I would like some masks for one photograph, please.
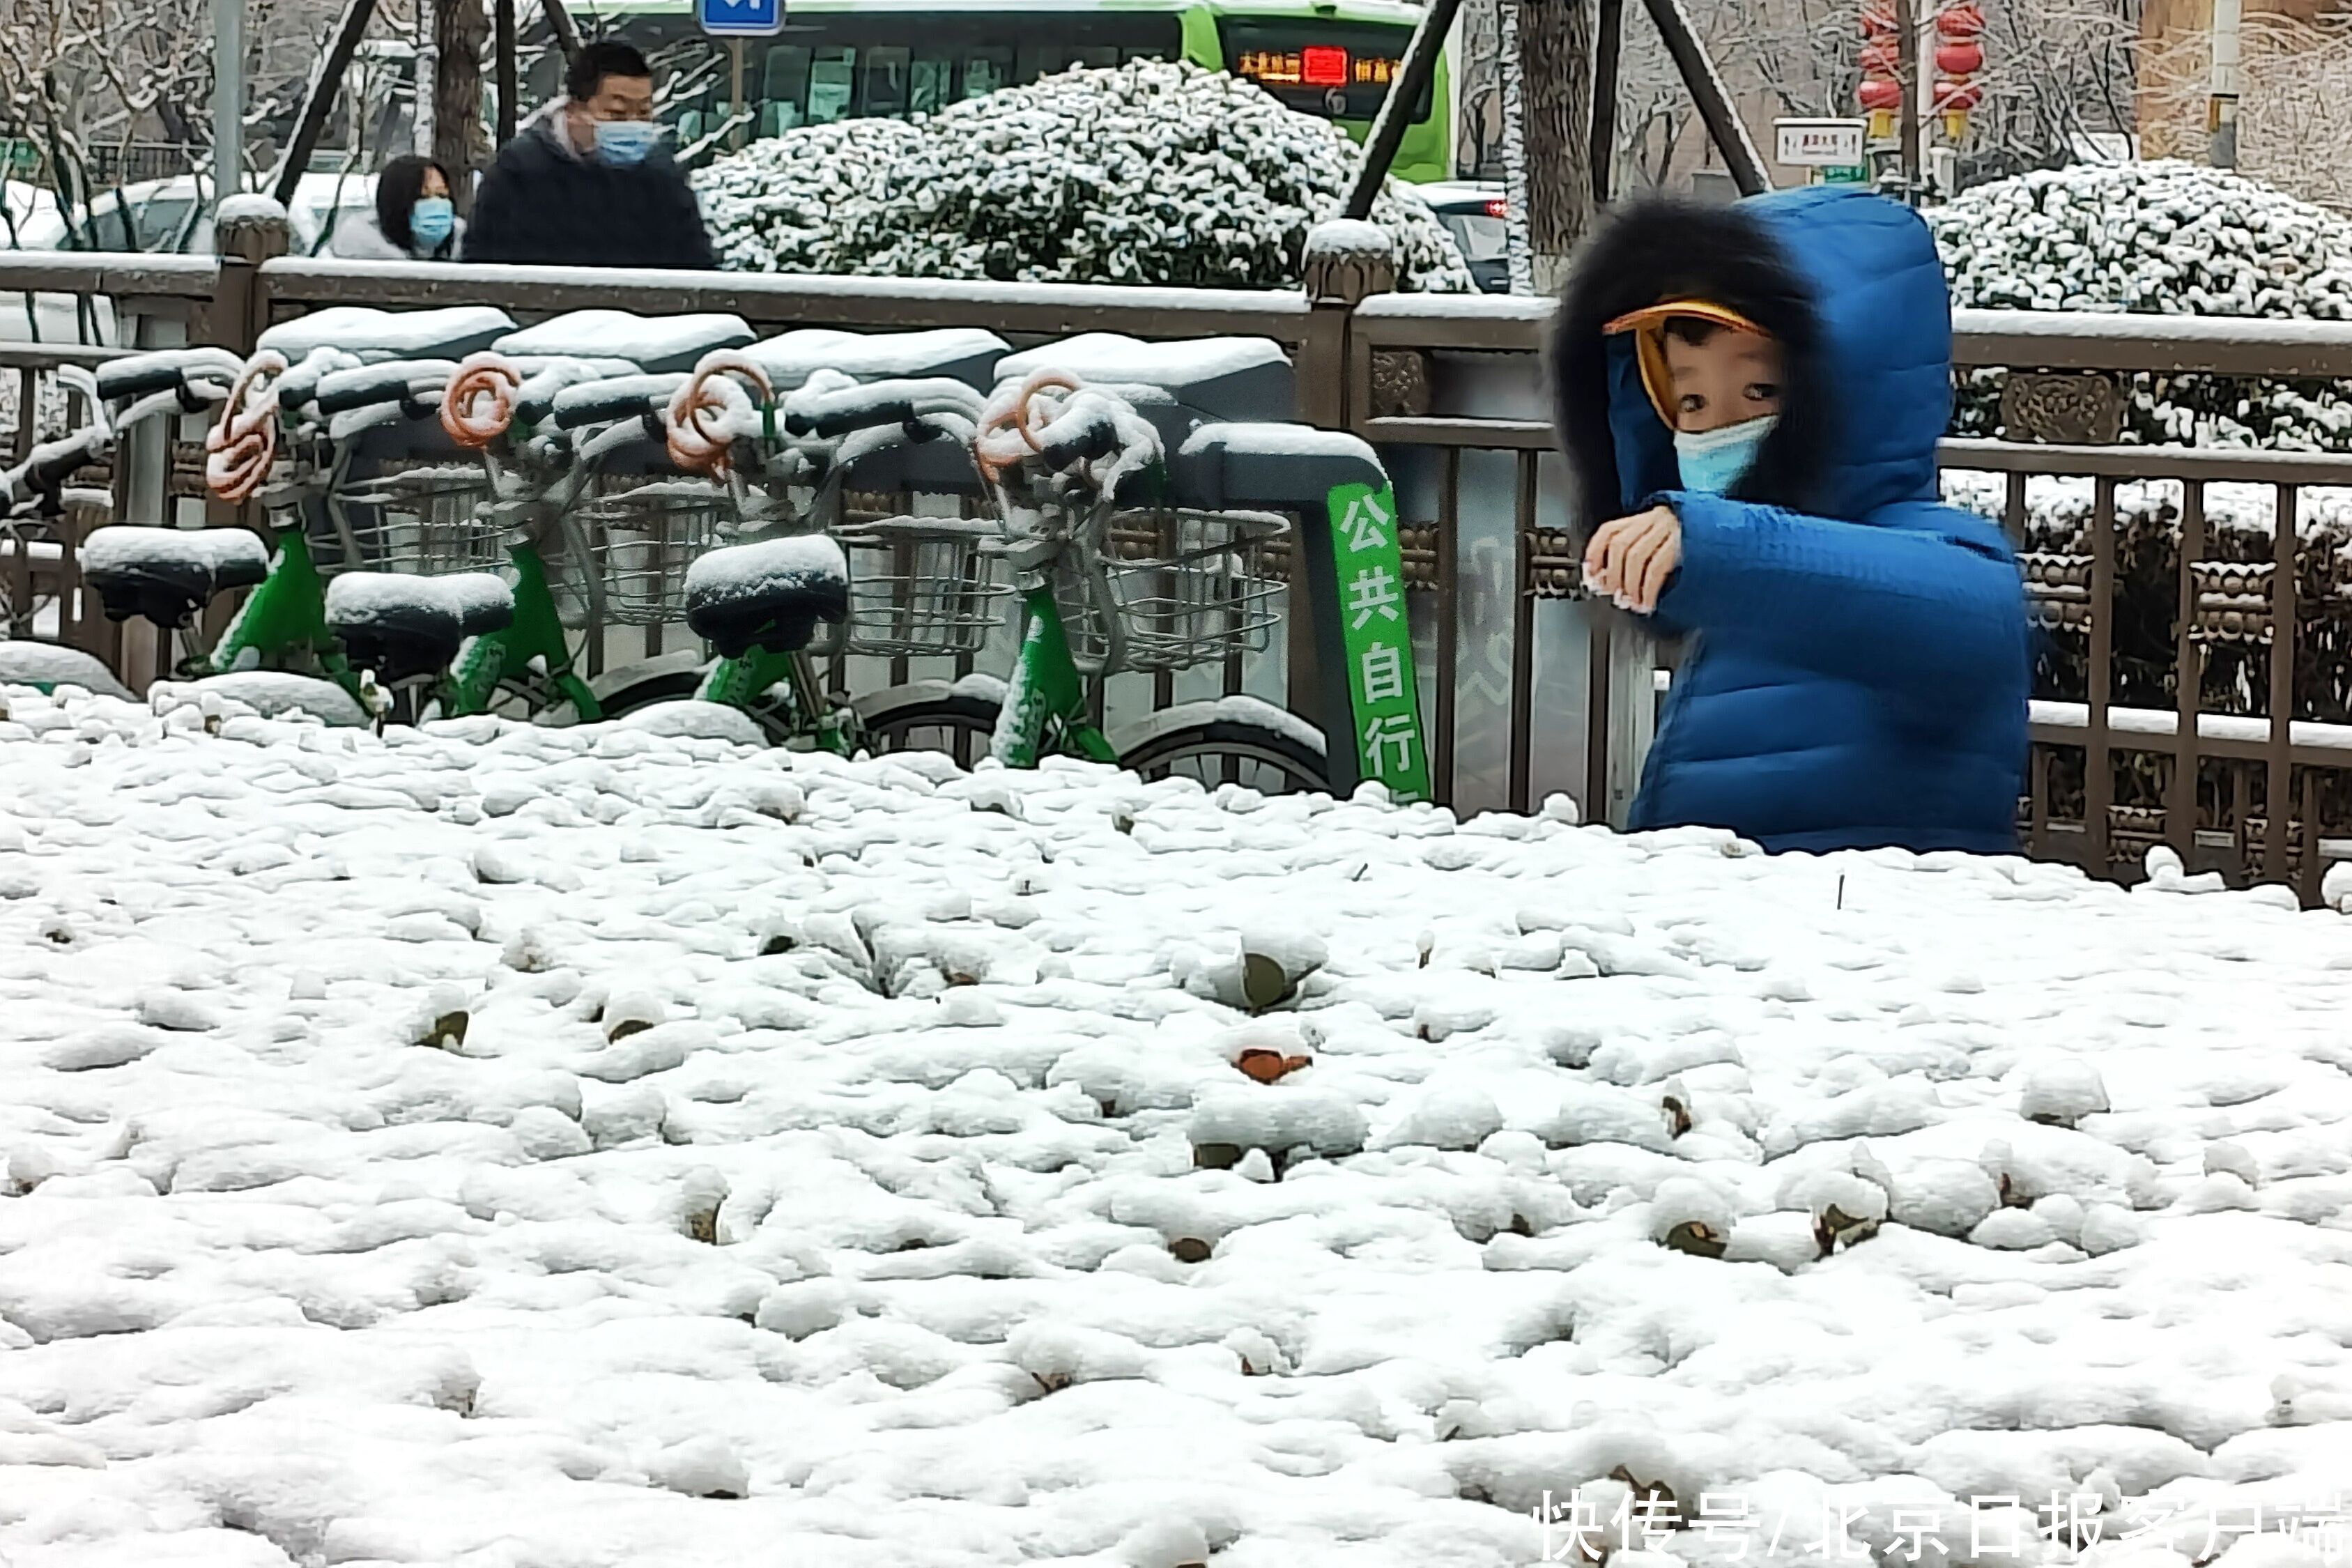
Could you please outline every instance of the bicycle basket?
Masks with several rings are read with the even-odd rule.
[[[345,480],[329,492],[326,508],[331,525],[323,537],[313,541],[313,552],[322,576],[356,570],[435,575],[498,571],[506,563],[506,531],[488,511],[491,490],[488,476],[478,464],[443,461],[380,468],[364,479]]]
[[[1005,601],[1013,592],[998,558],[982,551],[1002,531],[992,519],[887,517],[839,528],[834,535],[850,555],[851,608],[845,651],[890,658],[979,654],[1006,616]]]
[[[580,503],[575,513],[603,595],[603,618],[609,625],[647,626],[677,624],[685,621],[685,572],[695,557],[719,542],[723,522],[734,515],[727,491],[701,480],[665,479],[628,483],[614,479],[615,488]]]
[[[1238,511],[1207,512],[1171,509],[1113,514],[1104,533],[1090,584],[1078,573],[1057,574],[1055,587],[1075,657],[1083,668],[1108,673],[1175,671],[1265,649],[1282,616],[1278,596],[1287,584],[1268,557],[1267,545],[1286,536],[1289,524],[1277,515]]]

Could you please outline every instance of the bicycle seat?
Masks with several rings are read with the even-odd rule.
[[[744,353],[761,367],[777,395],[800,387],[819,369],[833,369],[861,382],[940,377],[961,381],[984,394],[992,384],[993,368],[1010,346],[994,333],[977,329],[950,329],[897,333],[864,333],[821,329],[800,329],[752,344]]]
[[[195,611],[223,591],[258,585],[268,576],[271,554],[260,537],[242,528],[190,530],[117,524],[96,529],[79,547],[79,566],[84,580],[99,593],[107,619],[119,623],[138,616],[163,627],[183,628],[191,624]]]
[[[257,340],[257,349],[277,352],[294,364],[320,347],[336,347],[370,361],[391,359],[460,359],[487,348],[516,329],[510,316],[492,307],[460,306],[412,311],[394,311],[365,307],[331,307],[268,328]]]
[[[750,345],[757,335],[742,318],[731,314],[702,313],[653,318],[617,310],[593,309],[569,312],[499,338],[490,347],[506,356],[551,356],[625,361],[646,373],[688,372],[709,353]]]
[[[755,647],[770,653],[793,652],[808,647],[819,624],[837,624],[848,616],[849,603],[847,564],[841,545],[824,534],[803,534],[710,550],[692,562],[686,575],[686,616],[692,632],[710,642],[721,658],[735,659]]]
[[[394,683],[432,675],[448,666],[467,638],[503,630],[513,619],[512,591],[499,576],[486,573],[423,577],[352,571],[331,580],[326,595],[326,620],[357,668],[373,669],[379,682]]]
[[[1063,370],[1082,381],[1115,386],[1155,387],[1192,416],[1192,423],[1288,420],[1296,415],[1295,373],[1281,346],[1267,339],[1231,337],[1155,342],[1111,333],[1086,333],[1006,357],[996,363],[997,383],[1021,380],[1041,370]]]
[[[1203,425],[1195,429],[1168,460],[1171,498],[1178,506],[1204,510],[1246,510],[1320,511],[1331,490],[1358,484],[1376,492],[1387,487],[1390,479],[1371,447],[1355,436],[1297,424],[1255,422]]]

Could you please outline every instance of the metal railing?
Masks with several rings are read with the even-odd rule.
[[[1460,809],[1528,808],[1555,788],[1575,793],[1593,816],[1622,819],[1655,713],[1655,652],[1582,602],[1564,474],[1554,450],[1541,368],[1549,303],[1524,299],[1397,295],[1360,266],[1311,266],[1306,291],[1279,293],[859,279],[402,266],[273,258],[232,230],[223,258],[0,258],[0,298],[16,290],[106,296],[140,347],[193,340],[244,349],[265,323],[329,305],[496,304],[525,322],[590,305],[651,313],[732,310],[765,331],[807,325],[883,331],[985,326],[1019,346],[1088,331],[1164,340],[1232,334],[1274,338],[1296,358],[1301,419],[1364,435],[1394,472],[1436,794]],[[2352,486],[2352,457],[2164,448],[2116,444],[2106,440],[1950,440],[1942,452],[1947,472],[1985,476],[2028,568],[2027,592],[2045,635],[2020,816],[2029,850],[2128,879],[2149,845],[2168,843],[2192,869],[2292,884],[2312,900],[2328,858],[2352,854],[2352,711],[2341,711],[2352,595],[2308,591],[2328,552],[2290,524],[2257,539],[2241,523],[2218,554],[2209,503],[2213,486],[2262,486],[2275,519],[2296,520],[2313,490]],[[1967,311],[1955,314],[1955,365],[2072,374],[2120,397],[2120,378],[2144,373],[2352,380],[2352,324]],[[2119,521],[2118,494],[2172,485],[2179,498],[2156,544]],[[1315,719],[1311,644],[1296,630],[1279,659],[1294,709]],[[32,381],[73,352],[0,343],[0,374]],[[2032,492],[2056,480],[2089,492],[2059,523],[2035,518]],[[2148,551],[2170,557],[2171,588],[2158,610],[2150,605]],[[1154,705],[1185,695],[1164,679],[1146,683]],[[69,637],[94,619],[77,605],[60,621]],[[70,580],[71,537],[54,571]],[[2079,537],[2042,538],[2062,523]]]

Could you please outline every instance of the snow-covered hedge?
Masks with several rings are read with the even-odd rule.
[[[2174,161],[2038,172],[1976,187],[1927,215],[1940,244],[1956,307],[2352,321],[2352,220],[2234,174]],[[2339,384],[2262,382],[2199,376],[2141,376],[2131,381],[2126,439],[2148,443],[2352,452],[2352,387]],[[1963,377],[1955,429],[1961,434],[1997,435],[2001,372],[1987,370]]]
[[[723,267],[748,271],[1267,289],[1297,285],[1307,230],[1337,213],[1360,153],[1335,124],[1289,110],[1255,86],[1185,63],[1138,61],[1115,68],[1080,69],[961,103],[913,121],[863,118],[798,129],[717,161],[693,176]],[[1394,237],[1401,287],[1429,291],[1469,291],[1473,283],[1452,239],[1411,187],[1391,181],[1371,216]]]

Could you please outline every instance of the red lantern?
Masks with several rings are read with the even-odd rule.
[[[1877,77],[1863,80],[1858,92],[1858,102],[1865,110],[1891,111],[1900,107],[1903,100],[1903,89],[1898,81]]]
[[[1985,21],[1981,11],[1977,5],[1971,4],[1953,6],[1940,13],[1936,19],[1936,29],[1942,37],[1952,39],[1971,39],[1980,37],[1985,29]]]
[[[1864,6],[1860,22],[1864,37],[1893,37],[1898,30],[1893,9],[1877,4]]]
[[[1859,67],[1864,76],[1892,77],[1899,73],[1901,67],[1900,50],[1892,39],[1879,39],[1864,44],[1859,54]]]
[[[1981,47],[1974,42],[1945,42],[1937,48],[1935,58],[1937,70],[1948,77],[1968,77],[1982,68],[1985,58]]]
[[[1981,89],[1972,82],[1964,79],[1939,80],[1934,84],[1933,106],[1940,112],[1961,112],[1977,107],[1982,100]]]

